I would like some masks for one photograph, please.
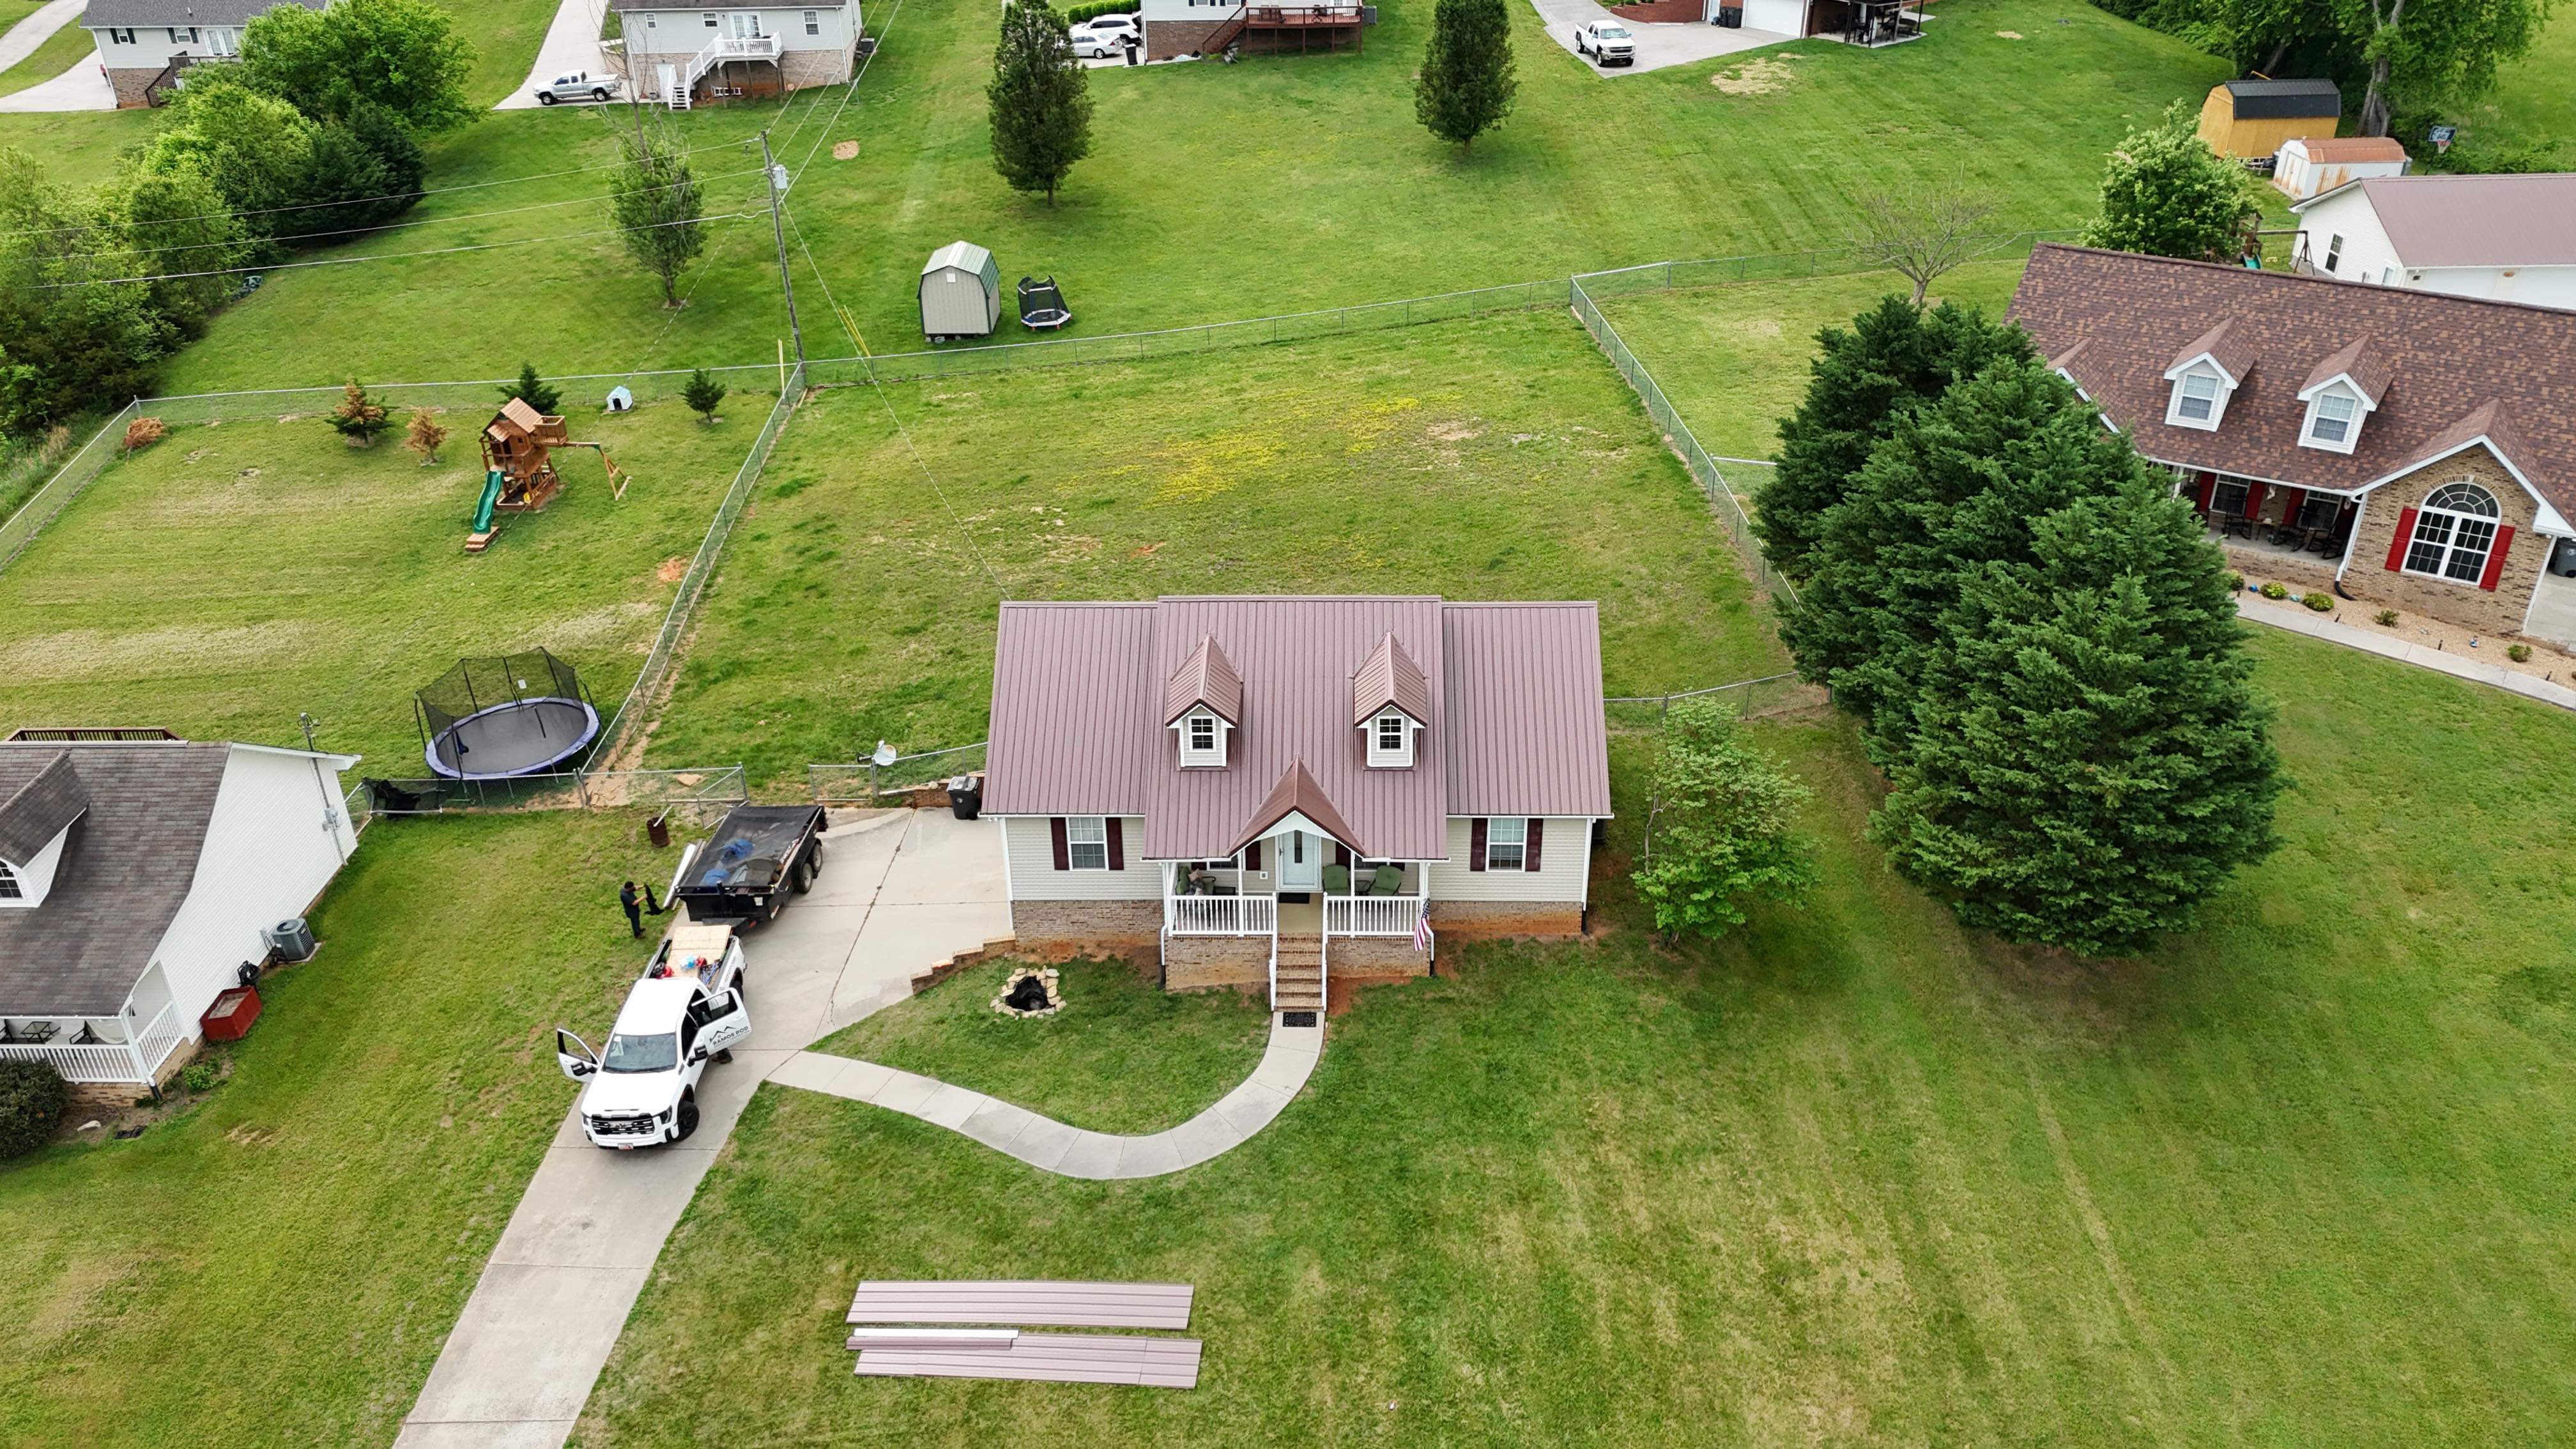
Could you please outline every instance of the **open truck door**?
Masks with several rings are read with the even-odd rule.
[[[695,1055],[702,1058],[726,1051],[750,1034],[751,1023],[741,990],[736,986],[703,1001],[698,1008],[703,1014],[696,1040]]]
[[[557,1031],[557,1056],[560,1068],[567,1078],[579,1082],[595,1074],[600,1069],[596,1053],[578,1036],[559,1027]]]

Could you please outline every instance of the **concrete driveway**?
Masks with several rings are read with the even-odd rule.
[[[0,72],[4,72],[32,54],[64,26],[76,20],[85,9],[88,0],[50,0],[46,4],[0,35]]]
[[[1731,29],[1709,24],[1643,24],[1622,21],[1634,36],[1635,64],[1611,69],[1597,66],[1587,57],[1577,57],[1581,64],[1596,75],[1608,78],[1692,63],[1787,42],[1797,37],[1750,29]],[[1569,54],[1575,54],[1575,32],[1588,22],[1618,18],[1591,0],[1531,0],[1544,21],[1547,35]]]
[[[824,869],[813,891],[744,939],[754,1033],[704,1078],[701,1126],[684,1145],[616,1154],[589,1145],[569,1109],[400,1432],[398,1445],[560,1446],[568,1436],[666,1239],[759,1083],[803,1047],[908,995],[910,977],[938,960],[1009,933],[999,835],[992,822],[958,822],[945,812],[903,811],[875,814],[828,831]]]
[[[561,0],[529,73],[519,89],[493,107],[500,111],[538,108],[541,104],[533,93],[536,88],[562,74],[581,70],[599,74],[606,69],[598,41],[608,0]]]
[[[0,98],[0,113],[43,113],[115,110],[115,93],[93,53],[81,57],[73,66],[54,78]]]

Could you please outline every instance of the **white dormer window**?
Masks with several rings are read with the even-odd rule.
[[[14,868],[4,861],[0,861],[0,903],[15,903],[24,901],[25,894]]]
[[[2176,379],[2167,421],[2172,425],[2215,431],[2223,414],[2228,389],[2222,376],[2213,370],[2196,367],[2185,371]]]
[[[1390,708],[1381,711],[1367,723],[1367,765],[1373,768],[1410,768],[1414,762],[1414,738],[1419,726],[1400,710]]]
[[[1180,764],[1183,768],[1223,768],[1227,762],[1228,724],[1211,710],[1199,706],[1187,712],[1175,724],[1179,734]]]
[[[2338,376],[2315,385],[2300,395],[2307,407],[2299,441],[2303,447],[2348,454],[2354,451],[2367,414],[2374,409],[2370,399],[2358,391],[2346,378]]]

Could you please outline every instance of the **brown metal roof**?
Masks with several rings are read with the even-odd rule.
[[[1223,856],[1231,855],[1264,836],[1293,813],[1302,815],[1355,854],[1368,858],[1389,858],[1370,849],[1365,839],[1344,820],[1301,761],[1291,763],[1269,795],[1256,808]]]
[[[1610,812],[1596,607],[1590,603],[1446,603],[1434,597],[1169,597],[1150,604],[1010,603],[1001,606],[984,808],[996,814],[1125,814],[1146,818],[1138,855],[1150,859],[1217,859],[1235,850],[1284,779],[1302,768],[1313,809],[1330,809],[1372,858],[1445,859],[1447,816],[1469,814],[1607,816]],[[1215,640],[1238,675],[1242,702],[1225,769],[1184,769],[1157,709],[1172,678],[1204,640]],[[1371,769],[1350,713],[1356,669],[1388,641],[1422,673],[1422,733],[1411,769]]]
[[[2036,248],[2010,309],[2044,356],[2065,356],[2080,341],[2067,370],[2087,395],[2153,459],[2347,494],[2371,486],[2434,454],[2492,402],[2485,435],[2562,520],[2576,518],[2576,312],[2211,264],[2048,244]],[[2320,363],[2351,347],[2355,338],[2368,338],[2370,359],[2386,378],[2379,406],[2365,421],[2351,455],[2299,446],[2307,408],[2296,397]],[[2224,319],[2250,359],[2247,379],[2232,395],[2216,432],[2167,426],[2169,386],[2163,375],[2186,344]]]
[[[2392,137],[2349,137],[2345,138],[2296,138],[2288,143],[2300,146],[2311,161],[2326,164],[2345,164],[2366,162],[2405,161],[2410,159],[2403,145]]]
[[[2362,179],[2292,207],[2302,212],[2326,197],[2359,187],[2404,267],[2427,267],[2576,265],[2576,173],[2467,175],[2432,174]]]
[[[1429,721],[1429,686],[1423,673],[1390,633],[1383,637],[1353,677],[1353,725],[1364,725],[1391,703],[1418,723]]]
[[[1203,704],[1230,725],[1241,725],[1242,679],[1213,638],[1204,638],[1166,683],[1163,722],[1167,726],[1192,709]]]

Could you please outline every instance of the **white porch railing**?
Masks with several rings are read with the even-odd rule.
[[[1348,896],[1326,895],[1324,899],[1325,910],[1324,923],[1326,936],[1411,936],[1421,915],[1424,899],[1419,896]]]
[[[73,1083],[127,1083],[148,1087],[162,1066],[185,1038],[175,1024],[175,1006],[165,1006],[134,1043],[120,1042],[69,1044],[61,1041],[0,1043],[0,1059],[48,1061],[65,1081]]]
[[[1166,896],[1165,901],[1167,930],[1178,936],[1275,934],[1277,918],[1276,897],[1266,895],[1206,896]]]
[[[778,61],[781,49],[779,38],[768,36],[736,37],[719,36],[711,41],[691,59],[684,74],[679,79],[680,92],[684,95],[693,90],[697,82],[716,66],[729,61],[748,60]]]

